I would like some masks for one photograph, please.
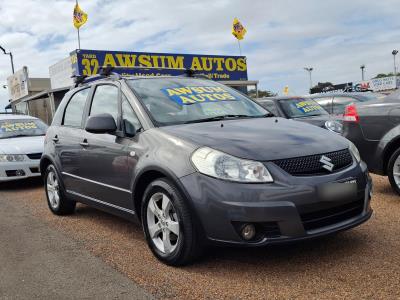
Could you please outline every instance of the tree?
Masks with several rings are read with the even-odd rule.
[[[393,74],[395,73],[391,72],[386,74],[385,73],[381,73],[377,74],[374,78],[382,78],[394,76]],[[400,73],[397,73],[397,76],[400,76]]]
[[[259,98],[264,97],[272,97],[277,95],[277,94],[271,91],[267,90],[258,90],[258,96]],[[256,98],[256,90],[254,89],[248,91],[248,95],[253,98]]]

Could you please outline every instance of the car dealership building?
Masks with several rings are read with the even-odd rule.
[[[246,56],[232,56],[183,54],[114,51],[92,50],[79,49],[71,52],[69,56],[49,67],[49,78],[30,78],[28,72],[28,67],[23,68],[7,79],[8,83],[10,99],[10,105],[13,111],[38,117],[49,124],[53,117],[56,110],[64,95],[74,84],[74,78],[85,76],[91,76],[99,74],[103,68],[112,67],[114,72],[127,76],[182,76],[190,70],[199,76],[214,80],[245,92],[248,86],[254,86],[257,94],[258,80],[248,80]]]

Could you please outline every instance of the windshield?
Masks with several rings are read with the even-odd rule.
[[[226,118],[252,118],[268,116],[269,112],[248,98],[233,89],[218,83],[208,80],[189,78],[147,78],[143,79],[126,80],[130,86],[139,97],[150,113],[159,126],[200,122],[209,121]]]
[[[298,118],[312,116],[329,115],[316,101],[312,100],[308,100],[301,98],[293,98],[291,99],[278,100],[282,109],[288,118]]]
[[[12,138],[16,137],[27,136],[38,136],[45,135],[48,127],[45,123],[37,119],[8,119],[6,120],[0,120],[0,139]]]

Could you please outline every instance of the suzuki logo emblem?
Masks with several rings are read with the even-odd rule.
[[[334,164],[332,162],[331,164],[331,159],[328,157],[324,155],[322,155],[319,161],[320,162],[324,165],[322,167],[332,172],[333,168],[334,168]]]

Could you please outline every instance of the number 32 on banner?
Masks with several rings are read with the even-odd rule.
[[[97,74],[99,66],[98,60],[96,59],[82,59],[82,64],[84,68],[83,71],[83,75],[84,75],[88,76]]]

